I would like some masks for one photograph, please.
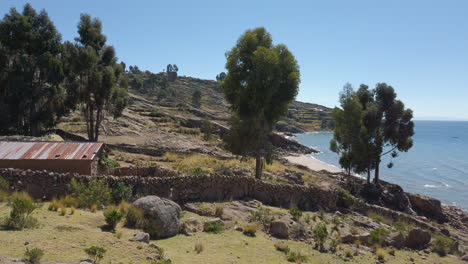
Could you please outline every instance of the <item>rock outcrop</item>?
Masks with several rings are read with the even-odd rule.
[[[443,213],[441,203],[439,200],[429,197],[423,195],[417,194],[406,193],[410,201],[412,209],[419,214],[438,221],[442,222],[447,221]]]
[[[145,217],[147,221],[145,224],[144,230],[150,234],[153,239],[161,238],[165,238],[173,236],[179,233],[180,225],[180,219],[181,207],[176,203],[168,199],[157,197],[159,196],[146,196],[135,201],[133,204],[144,212]]]

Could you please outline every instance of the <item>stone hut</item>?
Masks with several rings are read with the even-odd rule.
[[[96,175],[98,172],[98,165],[100,154],[103,148],[103,143],[89,142],[28,142],[0,141],[0,168],[10,168],[53,171],[54,172],[66,172],[83,174],[88,175]]]

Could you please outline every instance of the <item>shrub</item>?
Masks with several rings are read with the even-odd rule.
[[[353,235],[357,235],[358,233],[358,229],[356,227],[352,226],[350,229],[350,233]]]
[[[402,232],[406,232],[408,229],[408,225],[400,221],[397,221],[392,224],[392,225],[396,230]]]
[[[370,232],[369,243],[369,244],[374,245],[376,244],[381,246],[385,238],[389,233],[389,231],[382,227],[380,227]]]
[[[12,209],[9,216],[6,220],[4,224],[6,227],[14,229],[21,230],[25,228],[32,228],[37,226],[37,220],[31,216],[32,212],[37,208],[34,204],[32,198],[26,193],[22,192],[20,193],[14,193],[10,199],[9,205]]]
[[[332,239],[330,243],[330,249],[332,252],[336,252],[337,246],[338,248],[339,241],[336,239]]]
[[[116,204],[121,202],[122,201],[131,201],[133,197],[133,190],[132,186],[119,182],[114,187],[112,191],[112,196],[113,200]]]
[[[307,213],[305,214],[304,215],[304,219],[305,223],[310,224],[311,220],[311,215]]]
[[[139,208],[135,206],[131,205],[130,205],[127,210],[124,226],[130,228],[140,228],[144,227],[146,220],[144,216],[144,212]]]
[[[266,208],[261,208],[261,209],[255,212],[251,212],[251,220],[254,221],[258,222],[264,225],[268,225],[274,220],[274,216],[272,214],[270,209]]]
[[[70,215],[74,215],[74,214],[76,210],[76,208],[75,207],[71,207],[70,210]]]
[[[307,257],[304,255],[298,252],[294,252],[290,251],[287,255],[287,260],[290,262],[302,263],[307,261]]]
[[[92,204],[90,207],[90,211],[94,213],[95,212],[97,211],[98,207],[96,204]]]
[[[212,126],[210,122],[206,120],[203,120],[202,123],[201,127],[201,131],[203,134],[203,138],[205,141],[209,141],[212,137],[212,130],[213,132]]]
[[[123,200],[119,203],[118,207],[120,212],[121,211],[124,215],[127,215],[128,212],[133,205],[130,203],[124,200]]]
[[[395,256],[395,252],[396,252],[395,248],[392,248],[388,249],[389,256],[390,255]]]
[[[196,168],[192,170],[192,175],[195,176],[199,176],[208,174],[209,172],[199,167]]]
[[[215,233],[213,234],[218,234],[224,231],[224,226],[222,222],[205,222],[204,225],[204,231],[206,232]]]
[[[349,249],[345,251],[345,257],[348,258],[352,258],[353,255],[351,249],[350,251]]]
[[[243,234],[250,236],[255,236],[257,231],[258,227],[257,223],[249,223],[243,227]]]
[[[223,216],[224,210],[224,205],[220,204],[222,205],[217,205],[215,208],[215,216],[221,218]]]
[[[103,258],[105,253],[106,253],[106,249],[102,248],[104,247],[95,246],[91,246],[91,247],[84,249],[85,253],[89,256],[90,260],[91,258],[94,264],[99,263],[102,258]]]
[[[61,216],[65,216],[66,214],[66,207],[62,206],[62,208],[61,206],[59,212]]]
[[[58,210],[62,205],[57,199],[53,198],[53,199],[50,203],[48,207],[48,210],[53,211],[58,211]]]
[[[350,208],[354,205],[355,201],[355,197],[348,192],[347,190],[340,188],[338,191],[338,193],[337,206],[345,208]]]
[[[79,205],[79,201],[75,198],[69,195],[66,195],[66,196],[59,200],[58,202],[62,204],[63,206],[68,207],[78,207]]]
[[[290,210],[289,212],[294,220],[297,221],[299,220],[302,215],[302,211],[296,206],[293,206]]]
[[[386,218],[373,212],[369,212],[371,213],[368,213],[368,217],[369,217],[379,223],[384,223],[388,225],[392,225],[393,224],[391,219]]]
[[[274,245],[276,249],[277,250],[286,254],[288,254],[290,252],[290,248],[289,247],[286,243],[283,242],[279,242]]]
[[[110,207],[103,212],[104,217],[107,224],[110,229],[110,230],[114,231],[117,225],[121,220],[123,217],[125,215],[114,207]]]
[[[445,256],[450,253],[453,247],[454,243],[454,241],[449,238],[444,237],[439,235],[437,235],[434,237],[434,241],[432,247],[432,251],[440,255],[441,256]]]
[[[121,239],[123,235],[123,233],[122,232],[118,232],[117,231],[116,236],[117,239]]]
[[[101,208],[106,205],[111,201],[111,190],[106,183],[102,180],[97,179],[93,179],[86,183],[84,182],[79,182],[74,179],[72,180],[68,187],[73,197],[77,199],[81,207],[89,208],[94,204]]]
[[[120,167],[120,166],[119,162],[116,161],[108,158],[106,154],[105,156],[100,159],[99,163],[102,167],[107,169],[111,168],[115,168]]]
[[[197,242],[195,245],[194,249],[197,254],[200,254],[204,249],[203,243],[202,245],[200,242]]]
[[[324,249],[324,243],[328,235],[327,227],[326,227],[325,223],[321,222],[322,223],[317,224],[313,230],[313,233],[315,238],[317,242],[317,248],[321,251],[325,250]]]
[[[42,250],[38,248],[34,248],[30,250],[27,248],[24,254],[24,257],[27,259],[28,263],[35,264],[41,263],[40,262],[40,261],[44,254],[43,250]]]
[[[375,253],[379,261],[384,261],[385,259],[386,253],[384,249],[380,248],[379,247],[376,251],[376,253]]]

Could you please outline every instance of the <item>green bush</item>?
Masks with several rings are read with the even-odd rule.
[[[204,231],[207,232],[217,234],[222,233],[224,230],[224,226],[222,222],[205,222],[204,225]]]
[[[108,158],[107,155],[104,155],[99,161],[99,163],[102,167],[107,169],[120,167],[120,166],[119,162],[116,161]]]
[[[112,193],[112,197],[115,204],[117,204],[121,202],[122,201],[132,201],[133,197],[133,190],[132,186],[128,185],[127,185],[124,183],[118,182],[113,188]]]
[[[370,232],[369,243],[369,244],[373,245],[377,244],[378,245],[383,245],[381,244],[385,241],[384,240],[389,233],[389,231],[382,227],[380,227]]]
[[[107,224],[112,231],[114,231],[117,225],[122,219],[124,215],[124,213],[120,211],[116,208],[112,207],[107,209],[103,212],[104,217]]]
[[[195,176],[199,176],[209,174],[209,172],[199,167],[195,168],[192,172],[192,175]]]
[[[243,234],[247,235],[248,236],[252,236],[252,237],[256,236],[256,234],[258,227],[257,223],[249,223],[243,227]]]
[[[16,229],[17,230],[21,230],[25,228],[32,228],[37,226],[37,221],[34,217],[30,216],[37,207],[34,204],[32,199],[27,193],[21,192],[23,193],[14,193],[10,199],[9,205],[12,209],[9,216],[5,221],[4,225],[8,228]]]
[[[316,241],[317,244],[316,245],[319,250],[322,251],[324,250],[324,243],[328,236],[328,233],[327,228],[325,223],[321,222],[322,223],[319,223],[314,227],[313,232],[315,238],[317,242]]]
[[[354,205],[355,201],[355,197],[351,195],[348,191],[345,190],[340,188],[338,191],[338,195],[337,206],[345,208],[350,208]]]
[[[307,261],[307,257],[304,255],[298,252],[296,252],[290,251],[287,255],[287,260],[290,262],[302,263]]]
[[[25,254],[24,252],[24,256],[28,262],[29,263],[33,264],[37,264],[41,262],[40,261],[44,254],[43,250],[42,250],[38,248],[34,248],[30,250],[27,247]]]
[[[96,205],[101,208],[106,205],[111,201],[112,195],[111,196],[112,191],[104,181],[105,180],[93,179],[88,182],[72,180],[71,183],[67,185],[67,186],[73,197],[79,201],[81,207],[89,208],[93,205]]]
[[[433,246],[432,247],[432,251],[435,252],[441,256],[445,256],[450,253],[454,247],[454,243],[455,243],[452,239],[438,235],[437,234],[434,238]]]
[[[84,249],[85,252],[89,257],[95,264],[99,263],[102,258],[103,258],[105,253],[106,253],[106,249],[102,248],[104,247],[95,246],[91,246],[91,247]]]
[[[203,134],[203,138],[205,141],[209,141],[212,137],[212,126],[210,122],[206,120],[203,120],[202,123],[201,127],[201,131]]]
[[[302,215],[302,211],[296,206],[293,207],[289,210],[291,211],[289,211],[292,217],[295,221],[298,221]]]
[[[290,248],[289,247],[286,243],[283,242],[279,242],[274,245],[276,249],[277,250],[286,254],[288,254],[290,252]]]
[[[274,219],[274,217],[272,214],[270,209],[266,208],[261,208],[261,209],[255,212],[251,212],[251,220],[254,221],[258,222],[264,225],[265,226],[269,225]]]
[[[125,227],[132,228],[143,228],[146,222],[143,211],[137,207],[133,205],[130,205],[127,210],[125,220],[125,224],[124,222]]]

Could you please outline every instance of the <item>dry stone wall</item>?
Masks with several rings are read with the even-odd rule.
[[[134,192],[137,196],[155,195],[168,198],[181,203],[192,201],[225,201],[231,199],[253,198],[269,205],[286,208],[296,205],[303,210],[315,210],[319,209],[332,210],[336,208],[337,196],[335,190],[325,190],[317,187],[285,184],[273,184],[261,181],[251,177],[239,176],[206,175],[198,176],[154,177],[122,176],[106,176],[97,177],[105,180],[111,187],[120,182],[133,186]],[[11,169],[0,169],[0,176],[6,179],[10,184],[12,189],[18,191],[27,191],[36,199],[49,199],[66,194],[66,186],[74,177],[78,180],[88,180],[94,178],[90,176],[66,173],[56,173],[44,171],[38,171]]]

